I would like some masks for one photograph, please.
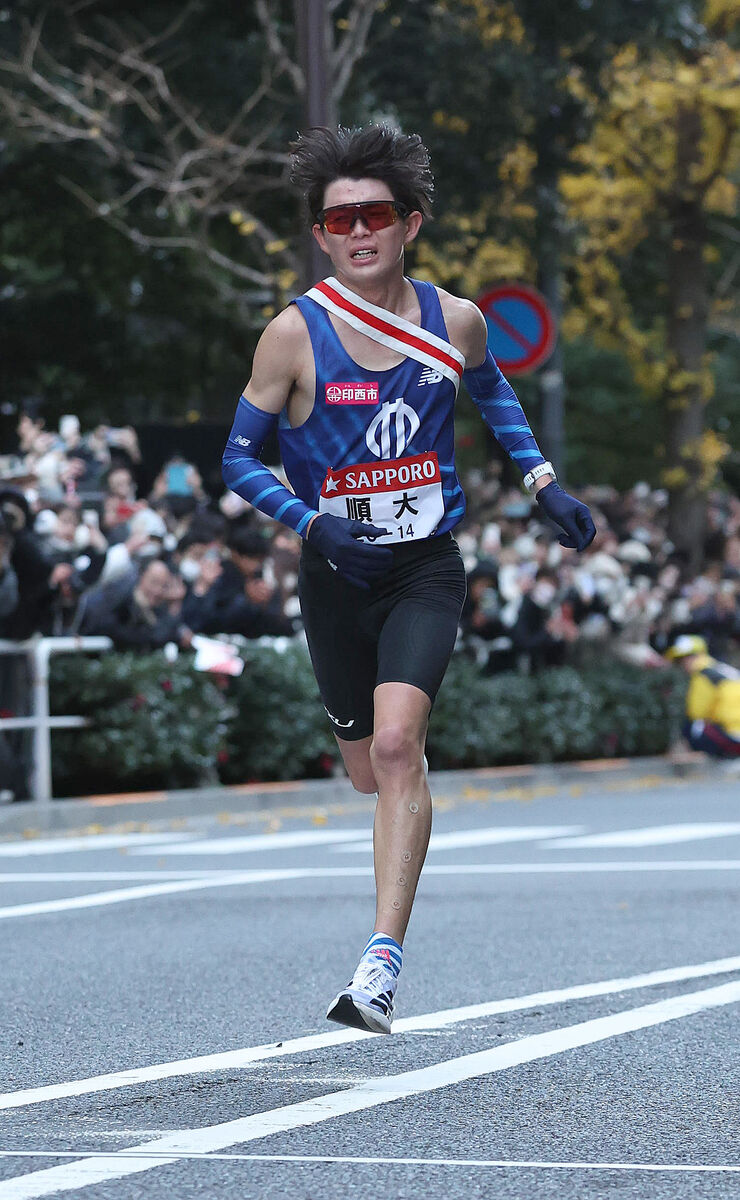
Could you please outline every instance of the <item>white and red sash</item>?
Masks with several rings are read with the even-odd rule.
[[[401,318],[388,310],[371,304],[341,284],[335,277],[320,281],[305,294],[325,309],[368,337],[439,372],[453,383],[457,392],[465,365],[465,358],[454,346],[425,329]]]

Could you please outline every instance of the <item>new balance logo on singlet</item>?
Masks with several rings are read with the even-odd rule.
[[[439,383],[443,378],[442,373],[430,367],[426,367],[422,371],[419,378],[417,386],[422,387],[421,386]]]

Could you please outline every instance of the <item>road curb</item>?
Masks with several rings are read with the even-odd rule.
[[[260,819],[302,817],[320,821],[328,816],[373,810],[375,797],[356,794],[346,777],[331,779],[262,783],[86,797],[51,801],[50,805],[27,801],[0,806],[0,840],[54,833],[104,832],[116,827],[154,829],[183,828],[218,819],[225,824],[254,822]],[[593,760],[560,764],[510,766],[432,773],[432,793],[441,800],[448,788],[470,799],[533,799],[564,787],[593,788],[601,784],[640,782],[647,786],[688,776],[720,775],[718,767],[702,755],[689,753],[676,757]]]

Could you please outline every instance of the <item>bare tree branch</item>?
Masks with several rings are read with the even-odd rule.
[[[183,62],[183,39],[176,39],[198,4],[189,0],[165,28],[156,32],[130,17],[117,21],[98,0],[67,0],[62,9],[67,21],[62,58],[46,35],[45,14],[22,25],[19,51],[0,58],[0,104],[13,128],[30,144],[82,146],[106,164],[97,197],[69,178],[61,181],[93,217],[106,221],[140,249],[189,250],[222,296],[234,280],[260,290],[260,298],[277,291],[276,279],[297,269],[296,252],[271,226],[265,197],[287,188],[288,154],[278,146],[276,135],[288,104],[305,91],[305,78],[278,20],[276,0],[255,0],[254,10],[266,50],[247,94],[219,128],[173,84],[173,70]],[[370,27],[381,0],[352,0],[342,36],[332,53],[335,99],[345,92],[353,68],[366,47]],[[156,221],[169,218],[172,236],[158,232]],[[341,0],[328,0],[328,12],[335,13]],[[242,235],[236,248],[232,225]]]
[[[257,271],[218,251],[208,242],[207,238],[196,236],[156,236],[148,234],[116,215],[112,205],[101,204],[75,182],[64,177],[59,177],[58,182],[79,200],[93,217],[104,220],[140,249],[154,249],[159,248],[192,250],[232,275],[260,288],[259,300],[264,301],[264,291],[272,292],[274,288],[274,278],[270,272]],[[260,222],[255,222],[263,238],[269,241],[269,231]]]
[[[216,205],[244,206],[245,195],[256,186],[267,186],[266,168],[284,173],[286,155],[269,147],[281,114],[257,121],[248,119],[271,92],[275,73],[269,62],[263,63],[261,77],[222,131],[212,129],[170,88],[166,73],[152,53],[164,37],[172,34],[183,23],[183,13],[161,34],[132,39],[110,21],[108,41],[72,26],[75,46],[89,55],[81,70],[60,62],[41,43],[43,24],[40,20],[27,27],[19,59],[0,59],[0,70],[27,87],[0,88],[0,102],[14,125],[36,143],[88,142],[114,165],[122,167],[133,179],[110,204],[111,211],[120,211],[147,190],[168,206],[186,199],[193,212],[203,215]],[[150,135],[148,150],[133,149],[123,134],[121,115],[126,107],[135,109],[147,124]],[[264,230],[264,240],[277,240],[274,230]],[[188,224],[180,203],[177,208],[180,223]],[[142,57],[142,46],[151,57]]]
[[[733,291],[735,284],[735,278],[740,270],[740,252],[736,252],[729,261],[718,282],[715,290],[715,294],[718,298],[723,299]]]
[[[357,61],[364,53],[373,18],[382,0],[356,0],[348,17],[346,31],[331,55],[332,73],[332,96],[336,106],[345,92]]]
[[[273,58],[283,72],[288,74],[296,93],[300,95],[305,91],[305,80],[303,72],[300,67],[290,56],[281,38],[277,22],[271,13],[268,4],[268,0],[256,0],[255,11],[264,32],[268,48]]]
[[[723,236],[733,241],[740,242],[740,230],[727,222],[710,217],[707,223],[709,228],[719,233]]]

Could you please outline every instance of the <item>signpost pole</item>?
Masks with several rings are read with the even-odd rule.
[[[555,343],[551,356],[541,371],[538,378],[542,414],[541,427],[542,449],[554,466],[560,481],[565,482],[565,432],[564,375],[561,345],[559,338]],[[562,308],[562,301],[559,274],[554,270],[540,273],[540,288],[556,326],[559,326]]]

